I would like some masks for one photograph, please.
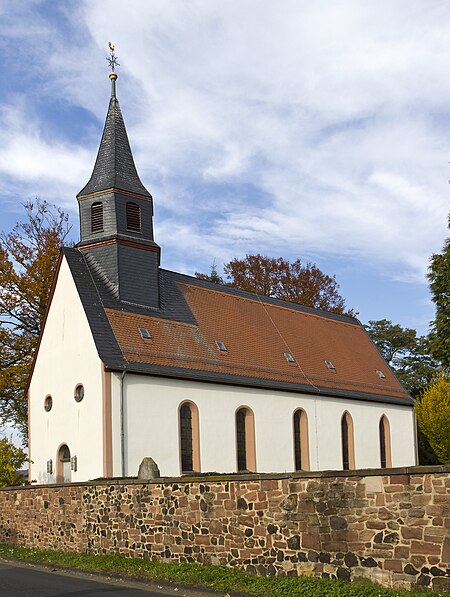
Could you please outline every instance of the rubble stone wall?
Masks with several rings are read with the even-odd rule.
[[[162,561],[231,565],[259,575],[292,575],[303,574],[351,580],[369,578],[385,586],[406,587],[418,585],[439,590],[450,590],[450,467],[442,467],[417,467],[402,469],[271,475],[227,475],[174,478],[148,482],[132,480],[104,480],[79,484],[25,487],[0,490],[0,543],[98,554],[111,553]]]

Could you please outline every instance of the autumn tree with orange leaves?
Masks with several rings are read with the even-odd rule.
[[[27,400],[24,393],[47,304],[60,249],[69,232],[68,217],[62,210],[38,199],[34,202],[29,202],[24,205],[26,217],[9,232],[0,234],[0,424],[5,425],[12,425],[18,428],[25,442],[27,435]]]
[[[334,276],[330,276],[321,271],[315,264],[308,262],[304,265],[299,258],[292,262],[282,257],[274,258],[258,254],[256,255],[248,255],[243,259],[233,259],[224,266],[224,272],[227,279],[225,282],[218,274],[214,264],[210,276],[196,272],[197,277],[218,283],[224,283],[232,287],[255,293],[337,313],[352,314],[352,312],[346,309],[344,298],[338,292],[339,286]]]

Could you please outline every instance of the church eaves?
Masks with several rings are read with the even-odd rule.
[[[100,145],[93,171],[90,180],[82,190],[78,193],[77,198],[112,189],[123,191],[151,198],[151,195],[142,183],[138,175],[132,154],[120,106],[115,93],[115,83],[117,76],[114,72],[110,76],[112,85],[110,102]]]

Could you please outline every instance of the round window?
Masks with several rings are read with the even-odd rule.
[[[81,384],[80,384],[76,386],[74,396],[76,402],[80,402],[83,400],[84,396],[84,386]]]
[[[49,395],[45,397],[44,406],[45,411],[49,412],[52,408],[53,403],[52,398],[53,397]]]

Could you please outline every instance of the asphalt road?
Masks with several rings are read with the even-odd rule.
[[[221,596],[223,593],[214,593],[188,589],[184,587],[170,586],[160,586],[156,583],[150,583],[115,579],[82,573],[57,570],[27,563],[7,561],[1,560],[0,565],[0,597],[59,597],[65,596],[69,597],[107,595],[122,597],[134,596],[159,597],[202,597]]]

